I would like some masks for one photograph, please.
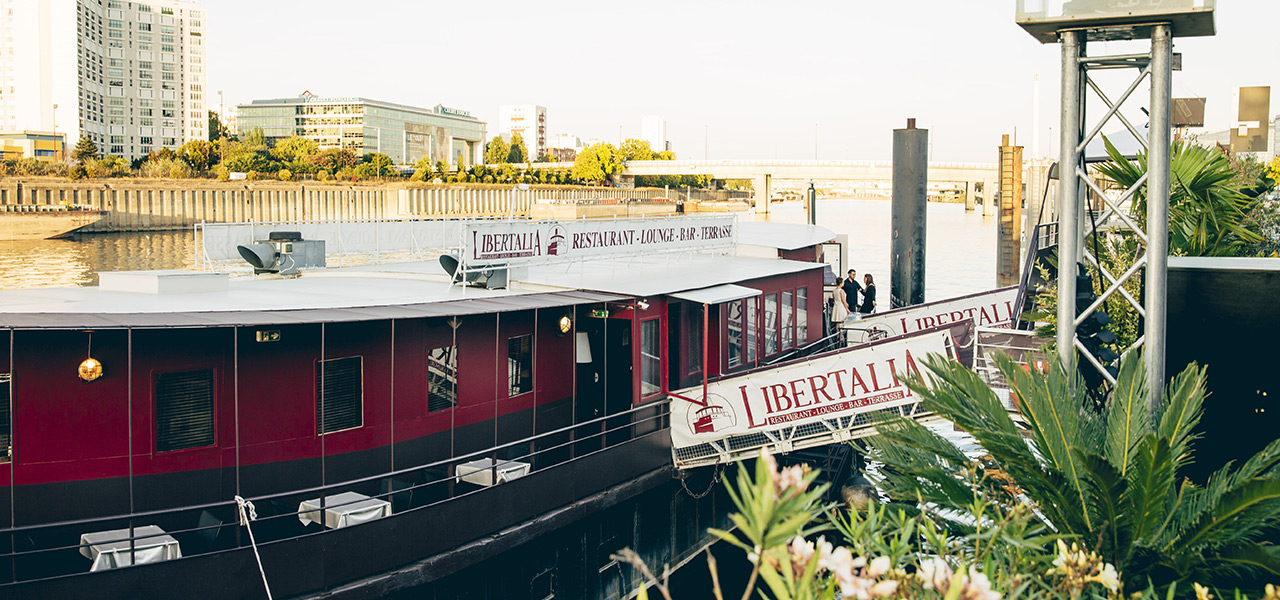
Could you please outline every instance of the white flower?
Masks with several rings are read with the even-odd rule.
[[[937,557],[933,557],[922,561],[917,572],[917,576],[922,580],[924,588],[945,592],[949,587],[949,583],[952,576],[952,572],[948,564],[942,559]]]
[[[891,596],[896,590],[899,584],[899,582],[895,580],[887,580],[876,583],[871,589],[871,595],[878,597],[884,597]]]
[[[1115,567],[1108,562],[1103,568],[1097,579],[1097,581],[1112,591],[1118,591],[1120,587],[1120,581]]]
[[[871,560],[867,573],[870,577],[877,578],[889,571],[892,565],[891,560],[888,556],[881,556]]]
[[[854,565],[853,566],[854,559],[849,549],[843,546],[836,548],[825,556],[820,556],[820,561],[819,566],[826,569],[834,574],[839,578],[843,574],[848,574],[851,578]]]
[[[963,597],[968,600],[999,600],[1002,594],[991,590],[989,578],[984,573],[977,571],[975,567],[970,566],[969,571],[969,580],[966,584]]]

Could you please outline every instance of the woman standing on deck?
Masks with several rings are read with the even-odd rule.
[[[864,277],[863,302],[858,311],[863,314],[869,314],[874,312],[876,303],[875,301],[876,293],[876,289],[872,275],[868,273]]]
[[[831,313],[831,321],[837,325],[843,322],[848,318],[850,311],[842,284],[844,279],[838,277],[835,283],[834,297],[834,301]]]

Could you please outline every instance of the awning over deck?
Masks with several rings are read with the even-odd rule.
[[[725,284],[670,294],[670,297],[703,304],[717,304],[762,295],[760,290],[732,284]]]

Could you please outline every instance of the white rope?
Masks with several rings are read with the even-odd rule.
[[[257,519],[256,510],[252,502],[245,499],[236,494],[235,500],[238,505],[239,515],[239,524],[245,527],[248,532],[255,556],[264,585],[268,600],[273,600],[273,598],[261,560],[251,527],[250,522]]]

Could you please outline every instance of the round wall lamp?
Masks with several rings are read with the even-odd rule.
[[[92,382],[100,378],[103,374],[103,366],[101,362],[91,357],[88,357],[78,365],[78,375],[80,379],[87,383]]]
[[[560,317],[558,324],[559,337],[565,335],[572,330],[573,324],[571,317],[567,315]]]

